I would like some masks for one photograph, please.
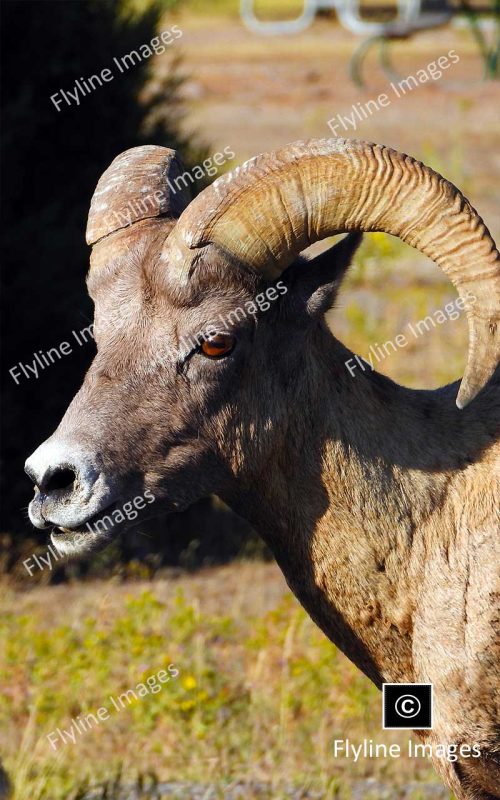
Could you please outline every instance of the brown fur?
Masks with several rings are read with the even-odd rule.
[[[182,291],[158,258],[165,234],[158,220],[147,220],[102,241],[108,256],[98,255],[88,285],[95,302],[98,355],[54,437],[80,442],[99,455],[100,470],[112,477],[122,499],[148,487],[161,505],[175,511],[212,492],[252,522],[272,550],[290,586],[316,623],[379,688],[382,682],[433,682],[435,693],[435,729],[421,734],[431,743],[480,744],[483,757],[451,763],[436,761],[436,767],[459,800],[484,800],[500,796],[498,586],[500,372],[463,412],[455,407],[457,384],[435,391],[410,391],[373,372],[349,374],[344,363],[351,355],[329,331],[323,318],[359,238],[348,238],[330,255],[320,257],[322,280],[314,284],[314,263],[307,271],[295,264],[282,276],[290,291],[255,321],[251,316],[233,328],[238,344],[230,357],[212,362],[197,352],[182,367],[176,354],[181,338],[191,335],[267,287],[212,247],[204,248],[188,284]],[[127,324],[115,329],[108,321],[117,316]]]

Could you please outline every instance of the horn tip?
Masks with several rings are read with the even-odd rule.
[[[456,400],[456,405],[458,409],[462,410],[471,403],[484,387],[489,379],[485,378],[482,382],[475,382],[468,380],[468,375],[465,375],[461,382]]]

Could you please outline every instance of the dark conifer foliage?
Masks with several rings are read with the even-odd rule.
[[[145,59],[121,72],[113,60],[151,42],[158,32],[175,24],[166,1],[139,15],[128,15],[119,0],[5,1],[2,5],[2,175],[3,302],[2,327],[3,354],[2,361],[3,407],[2,530],[14,535],[13,542],[34,534],[25,512],[33,490],[23,472],[24,458],[53,431],[78,388],[95,351],[92,338],[87,335],[87,343],[80,345],[72,332],[79,332],[93,321],[93,309],[84,287],[90,249],[85,245],[85,229],[90,200],[101,173],[119,152],[139,144],[153,143],[180,149],[188,168],[208,153],[179,134],[182,108],[177,92],[182,82],[178,60],[182,45],[175,41],[164,54]],[[56,108],[50,97],[61,90],[74,92],[75,81],[100,73],[110,67],[114,79],[79,98],[80,104],[63,102]],[[17,385],[8,371],[20,362],[33,363],[35,353],[42,353],[67,341],[73,350],[47,367],[36,364],[38,376],[21,374]],[[194,526],[190,526],[176,547],[168,546],[170,561],[188,544]],[[154,90],[147,86],[154,60],[162,59],[162,69],[155,72]],[[141,537],[141,555],[157,546]],[[203,517],[212,512],[204,505]]]

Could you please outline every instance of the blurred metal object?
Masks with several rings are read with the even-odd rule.
[[[389,40],[407,38],[415,32],[447,24],[454,12],[449,0],[397,0],[394,6],[372,6],[364,9],[376,17],[382,15],[385,19],[370,19],[363,15],[362,0],[304,0],[301,14],[295,18],[290,20],[262,21],[255,15],[255,0],[241,0],[240,8],[242,20],[249,30],[264,35],[287,35],[302,32],[312,23],[317,12],[321,10],[335,9],[340,24],[356,35],[370,37],[359,44],[352,57],[349,68],[353,82],[359,86],[363,85],[362,68],[365,57],[373,45],[379,44],[379,56],[382,69],[393,78],[395,73],[391,65],[388,50],[386,45]],[[387,19],[387,13],[392,10],[396,13]]]
[[[302,13],[298,17],[289,20],[265,21],[260,20],[256,15],[255,10],[255,0],[241,0],[240,5],[240,13],[243,21],[247,28],[253,32],[264,35],[284,35],[298,33],[304,31],[312,22],[317,12],[321,8],[334,8],[336,0],[304,0]]]
[[[357,35],[368,35],[372,37],[399,38],[405,38],[415,32],[447,24],[453,15],[453,8],[448,0],[397,0],[397,12],[394,18],[384,21],[371,20],[362,16],[362,5],[360,0],[338,0],[336,8],[339,20],[343,26]]]
[[[312,22],[317,12],[322,10],[335,9],[339,20],[343,26],[357,35],[396,37],[406,37],[415,31],[446,24],[454,12],[449,0],[397,0],[395,6],[396,16],[386,21],[380,21],[368,19],[362,15],[363,10],[361,0],[304,0],[301,15],[289,20],[262,21],[255,14],[255,0],[241,0],[240,7],[241,16],[244,23],[251,31],[265,35],[282,35],[298,33],[306,29]],[[368,7],[368,11],[376,15],[391,9],[383,5],[382,7]]]
[[[394,40],[406,39],[416,33],[448,24],[453,16],[460,15],[466,17],[478,47],[485,66],[484,77],[496,78],[500,71],[500,38],[490,48],[484,36],[478,20],[483,15],[492,16],[499,28],[500,24],[500,0],[493,0],[485,5],[471,4],[469,0],[395,0],[390,4],[380,0],[380,5],[368,5],[360,0],[303,0],[302,11],[297,17],[287,20],[264,21],[258,18],[255,12],[255,0],[240,0],[241,18],[248,29],[256,33],[266,35],[288,35],[302,32],[310,26],[317,12],[324,10],[334,10],[341,25],[357,36],[366,36],[353,53],[349,67],[352,80],[359,86],[363,85],[362,68],[366,56],[373,46],[379,45],[379,60],[383,70],[391,78],[398,77],[390,62],[389,43]]]
[[[350,72],[353,82],[359,86],[363,86],[362,65],[365,57],[373,45],[379,44],[379,61],[384,71],[389,77],[393,78],[397,75],[391,64],[387,45],[388,41],[396,39],[406,39],[416,32],[446,25],[453,16],[454,10],[449,0],[398,0],[398,13],[395,18],[382,22],[368,20],[361,17],[359,0],[346,0],[347,9],[343,11],[338,10],[339,19],[342,25],[358,35],[369,35],[368,39],[364,40],[355,51],[350,61]]]

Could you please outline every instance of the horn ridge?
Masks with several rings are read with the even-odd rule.
[[[472,400],[492,375],[500,359],[500,256],[484,222],[469,202],[454,185],[436,172],[410,156],[387,147],[359,140],[338,138],[295,142],[274,152],[258,156],[216,181],[196,198],[181,215],[167,242],[165,254],[177,262],[180,273],[195,249],[212,243],[222,247],[240,261],[269,278],[276,278],[298,253],[314,241],[346,231],[383,231],[397,236],[435,261],[450,279],[462,298],[469,321],[469,358],[457,400],[461,408]]]
[[[190,202],[191,198],[186,182],[182,178],[184,167],[176,151],[169,148],[152,145],[146,145],[132,148],[118,155],[102,175],[92,198],[87,225],[86,240],[89,245],[93,245],[111,233],[127,227],[141,220],[161,216],[165,216],[176,219]]]

